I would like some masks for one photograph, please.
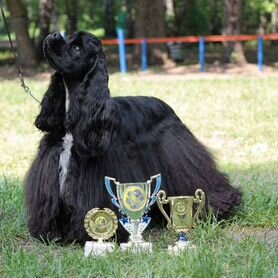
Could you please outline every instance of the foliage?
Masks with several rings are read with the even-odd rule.
[[[215,34],[221,34],[222,16],[222,0],[204,0],[188,1],[187,5],[183,0],[175,0],[177,11],[182,8],[183,10],[180,15],[181,18],[179,22],[179,26],[175,26],[178,31],[177,34],[182,36],[187,35],[205,35],[214,33]],[[170,22],[176,19],[174,17],[171,19],[170,17]]]
[[[167,15],[165,19],[168,35],[194,35],[221,34],[222,29],[223,9],[223,0],[198,0],[185,2],[184,0],[174,0],[176,7],[181,7],[187,3],[187,8],[182,14],[182,22],[177,27],[175,15]],[[267,21],[268,31],[271,31],[271,14],[274,9],[278,9],[278,0],[251,0],[249,1],[244,1],[242,20],[244,33],[256,33],[261,22],[261,16],[265,17]],[[99,35],[104,36],[104,23],[105,19],[104,10],[104,5],[105,1],[98,0],[92,1],[78,0],[78,10],[76,11],[78,15],[78,29],[83,30],[100,30]],[[29,19],[31,24],[30,33],[32,35],[38,36],[38,31],[39,1],[35,0],[22,0],[27,7]],[[57,0],[55,3],[54,15],[58,17],[58,26],[60,31],[66,30],[67,18],[65,5],[65,1]],[[121,10],[121,7],[126,5],[126,1],[122,0],[115,0],[113,5],[114,17],[116,20]],[[0,35],[5,33],[2,20],[0,22]],[[51,25],[51,32],[55,29],[54,23]],[[134,15],[135,12],[133,7],[132,14]]]
[[[271,32],[271,12],[278,9],[278,0],[250,0],[248,1],[244,1],[243,10],[242,23],[243,21],[243,31],[246,33],[256,33],[258,30],[262,20],[262,17],[265,17],[267,28],[267,32]]]

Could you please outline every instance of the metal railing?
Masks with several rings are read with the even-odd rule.
[[[141,45],[141,68],[144,72],[148,69],[147,50],[147,45],[150,44],[180,43],[199,43],[199,59],[200,71],[203,72],[205,71],[205,61],[206,63],[205,55],[206,43],[232,42],[239,41],[243,42],[250,41],[257,41],[257,62],[259,71],[263,71],[264,59],[264,47],[263,42],[266,40],[278,40],[278,34],[254,35],[223,35],[195,36],[178,37],[158,38],[145,38],[125,39],[124,34],[124,30],[120,29],[117,31],[118,35],[118,39],[105,39],[101,41],[105,45],[118,45],[119,51],[120,70],[123,74],[127,72],[127,67],[126,50],[125,45]]]

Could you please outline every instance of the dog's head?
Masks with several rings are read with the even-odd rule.
[[[51,34],[45,39],[43,48],[45,57],[49,63],[56,71],[52,78],[52,81],[43,99],[42,104],[41,111],[36,120],[35,124],[40,130],[50,132],[64,131],[69,132],[73,135],[75,151],[82,156],[93,155],[98,155],[107,151],[112,144],[116,136],[119,123],[117,107],[114,103],[110,96],[108,85],[108,74],[105,63],[105,57],[100,40],[93,35],[86,32],[77,32],[70,36],[66,40],[58,33],[56,32]],[[66,92],[65,88],[67,88],[69,99],[66,103]]]
[[[43,48],[44,55],[46,59],[50,65],[52,67],[64,76],[76,79],[82,79],[94,66],[97,60],[97,57],[103,54],[102,46],[101,42],[98,38],[91,34],[86,32],[77,32],[69,36],[66,41],[59,32],[54,32],[46,37],[44,41]]]

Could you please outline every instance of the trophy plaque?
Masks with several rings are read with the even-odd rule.
[[[94,208],[87,213],[85,217],[84,224],[85,229],[89,236],[98,241],[87,241],[85,244],[85,249],[84,256],[87,257],[90,255],[96,256],[100,256],[104,255],[108,252],[112,252],[115,248],[115,244],[111,242],[103,242],[108,239],[114,235],[118,227],[118,223],[116,215],[113,211],[107,208],[102,209]]]
[[[195,246],[187,239],[186,234],[190,229],[194,228],[197,219],[200,213],[204,206],[205,202],[205,193],[200,189],[196,189],[195,196],[175,196],[166,198],[166,194],[165,191],[161,190],[157,193],[157,203],[160,210],[165,217],[168,223],[167,226],[169,228],[173,228],[179,235],[178,241],[173,245],[169,245],[168,248],[169,253],[174,254],[178,254],[186,248],[195,248]],[[166,203],[170,205],[170,215],[168,216],[163,207]],[[194,215],[193,214],[193,209],[195,203],[198,206]]]
[[[152,243],[144,241],[142,234],[146,227],[147,227],[151,220],[146,214],[149,210],[151,206],[157,199],[156,195],[160,188],[161,184],[161,175],[159,174],[151,177],[147,182],[131,183],[120,183],[114,178],[109,177],[105,177],[105,185],[109,193],[112,198],[112,203],[117,206],[119,210],[123,217],[119,220],[121,224],[129,234],[129,241],[126,243],[121,243],[119,247],[123,250],[130,250],[133,252],[143,251],[152,252]],[[156,181],[155,189],[151,195],[151,185],[154,180]],[[112,189],[111,183],[112,181],[116,188],[116,195]]]

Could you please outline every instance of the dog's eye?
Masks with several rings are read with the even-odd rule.
[[[71,48],[75,51],[73,52],[75,52],[79,54],[81,52],[81,48],[79,46],[75,45]]]

